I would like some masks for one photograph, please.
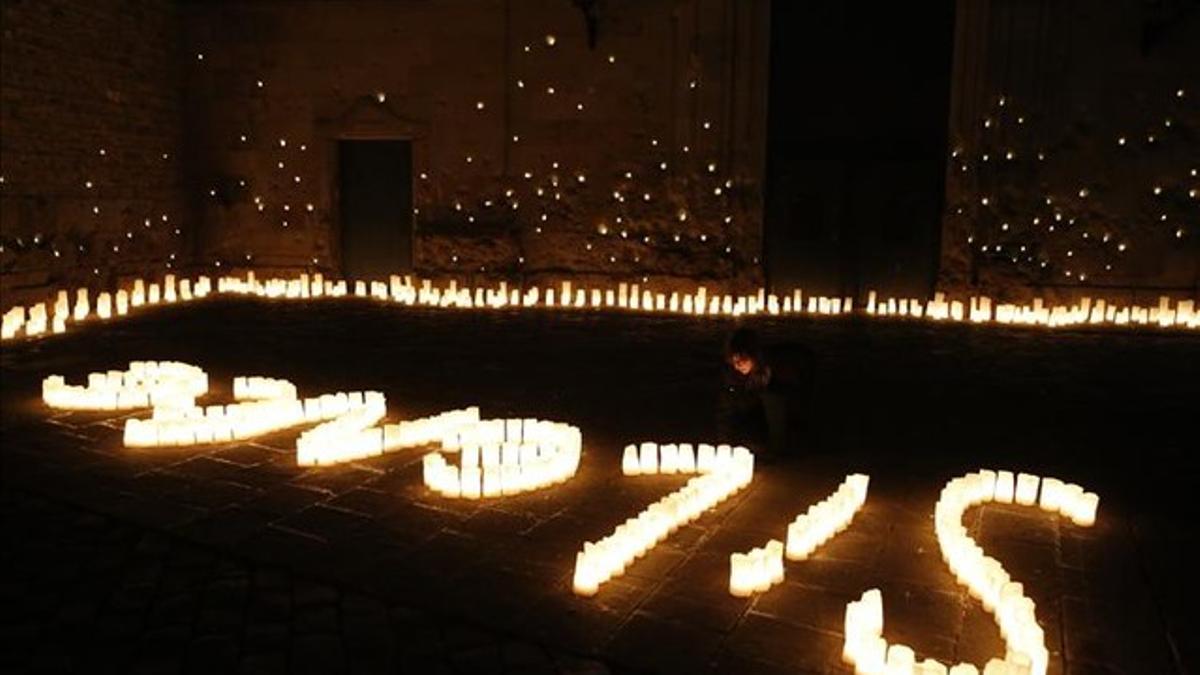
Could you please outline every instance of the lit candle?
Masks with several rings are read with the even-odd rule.
[[[624,475],[638,475],[640,472],[638,460],[638,448],[632,444],[625,447],[622,462],[622,471]]]
[[[1070,516],[1072,520],[1076,525],[1089,527],[1094,525],[1097,508],[1099,499],[1097,494],[1090,492],[1085,492],[1076,499],[1072,513]]]
[[[1041,483],[1041,489],[1039,503],[1040,508],[1045,511],[1053,512],[1057,512],[1060,504],[1063,482],[1055,478],[1049,477],[1043,477]]]
[[[750,557],[746,554],[733,552],[730,556],[730,574],[729,589],[732,596],[739,597],[748,597],[753,593],[755,584],[753,578]]]
[[[1037,499],[1039,482],[1039,477],[1031,474],[1023,473],[1017,474],[1015,493],[1015,503],[1022,505],[1033,505]]]
[[[1014,496],[1014,476],[1012,472],[1003,470],[996,473],[994,498],[996,502],[1005,503],[1012,503]]]

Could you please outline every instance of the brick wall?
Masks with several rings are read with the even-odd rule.
[[[177,53],[180,35],[176,5],[166,0],[6,0],[2,5],[0,67],[0,224],[0,286],[7,304],[48,287],[112,284],[120,275],[164,271],[173,254],[177,263],[186,257],[190,218],[182,168],[183,124]]]
[[[959,1],[950,132],[952,153],[947,166],[947,196],[939,283],[943,288],[1020,298],[1034,294],[1148,299],[1160,294],[1195,297],[1200,291],[1200,14],[1188,2],[975,2]]]
[[[757,282],[760,268],[767,38],[766,2],[734,0],[664,0],[597,3],[594,47],[590,46],[585,13],[571,0],[434,0],[418,2],[187,4],[187,84],[205,196],[200,251],[205,263],[338,270],[337,138],[409,138],[414,142],[414,267],[423,274],[448,275],[669,277]]]

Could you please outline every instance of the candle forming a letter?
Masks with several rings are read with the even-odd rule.
[[[1036,501],[1045,510],[1057,510],[1078,525],[1089,526],[1094,522],[1098,497],[1072,485],[1063,486],[1058,479],[1041,479],[1031,474],[1018,474],[1014,483],[1012,472],[986,470],[951,479],[943,489],[935,508],[935,530],[942,556],[955,576],[994,616],[1007,645],[1005,657],[991,659],[984,669],[983,673],[1027,673],[1031,675],[1045,675],[1049,657],[1042,627],[1037,623],[1035,602],[1024,594],[1024,585],[1013,580],[998,560],[987,555],[969,535],[961,519],[970,507],[991,502],[1009,503],[1015,498],[1021,504],[1033,505]],[[905,645],[889,645],[882,636],[883,624],[881,594],[874,588],[846,606],[843,658],[860,673],[880,674],[898,672],[917,672],[914,651]],[[979,673],[975,665],[963,663],[949,667],[926,659],[921,665],[921,672]],[[1038,483],[1042,499],[1038,502]]]
[[[741,597],[767,590],[770,586],[782,582],[784,577],[783,557],[785,552],[789,560],[804,560],[829,539],[846,529],[866,499],[869,479],[865,474],[853,474],[848,476],[829,497],[809,507],[806,513],[799,515],[787,526],[786,545],[774,539],[764,546],[745,553],[732,554],[730,561],[730,594]]]
[[[690,522],[749,484],[753,475],[753,455],[744,447],[720,446],[720,452],[709,445],[701,445],[702,462],[691,462],[691,444],[670,444],[666,446],[648,442],[626,447],[622,463],[623,474],[634,475],[659,473],[660,467],[659,447],[671,447],[668,471],[672,473],[700,473],[697,477],[691,478],[683,488],[659,500],[634,517],[617,526],[611,534],[595,542],[585,542],[576,557],[573,584],[574,593],[585,596],[594,595],[605,582],[623,574],[628,566],[684,524]],[[778,553],[782,562],[782,543],[776,542],[779,546],[771,546],[771,555]],[[748,565],[766,565],[760,560],[765,553]],[[746,583],[758,584],[757,576]],[[777,571],[782,573],[781,561]]]

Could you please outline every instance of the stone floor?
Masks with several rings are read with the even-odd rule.
[[[621,477],[619,451],[627,441],[711,439],[720,347],[727,323],[670,318],[417,311],[357,302],[298,304],[217,300],[184,308],[173,308],[33,343],[8,346],[0,353],[5,529],[1,658],[6,672],[550,672],[773,673],[838,672],[843,604],[871,586],[883,589],[887,637],[942,660],[984,661],[1003,652],[992,618],[957,585],[940,559],[931,524],[932,505],[947,478],[981,467],[1026,470],[1078,482],[1102,495],[1099,523],[1087,530],[1025,508],[992,506],[968,512],[976,538],[1027,586],[1052,649],[1051,672],[1185,673],[1198,666],[1189,563],[1182,552],[1197,545],[1189,500],[1197,477],[1186,458],[1197,445],[1194,416],[1200,382],[1200,337],[1080,331],[1058,333],[842,320],[757,322],[772,340],[805,342],[818,356],[818,369],[805,446],[794,461],[760,467],[751,487],[677,533],[589,600],[570,594],[574,551],[684,482],[677,477]],[[478,403],[485,416],[530,416],[568,421],[583,428],[586,455],[575,479],[547,491],[483,502],[458,504],[430,494],[421,486],[418,450],[342,466],[312,469],[294,466],[294,430],[234,445],[130,451],[119,442],[124,415],[52,412],[39,403],[39,379],[53,373],[77,379],[137,359],[177,359],[207,369],[216,401],[227,401],[234,374],[290,378],[305,395],[349,389],[382,389],[394,419]],[[748,601],[727,595],[728,555],[782,536],[784,525],[855,470],[872,474],[871,496],[852,526],[805,563],[788,563],[786,583]]]

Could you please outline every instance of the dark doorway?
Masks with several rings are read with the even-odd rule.
[[[932,287],[938,266],[954,24],[954,0],[939,0],[920,3],[834,3],[774,2],[771,6],[771,57],[765,233],[767,276],[772,288],[782,291],[799,286],[813,292],[855,296],[868,289],[924,296]]]
[[[382,141],[339,141],[339,181],[342,266],[346,279],[384,280],[390,275],[410,270],[412,265],[412,150],[410,141],[386,140]]]

